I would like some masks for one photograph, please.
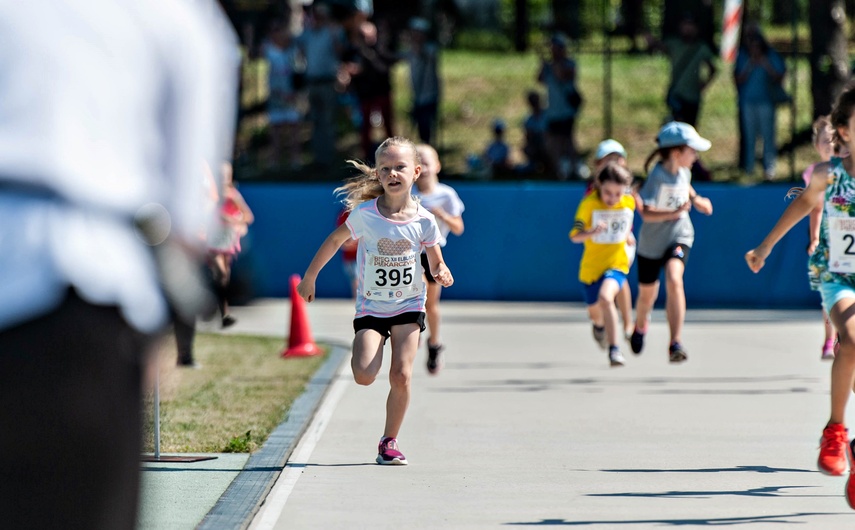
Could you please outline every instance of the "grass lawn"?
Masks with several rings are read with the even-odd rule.
[[[161,453],[250,452],[259,448],[275,427],[283,421],[293,401],[303,392],[305,385],[327,356],[282,359],[280,355],[285,346],[283,339],[234,335],[198,334],[195,343],[195,358],[202,365],[201,369],[178,368],[176,364],[175,343],[171,338],[164,340],[159,350],[161,445]],[[144,452],[154,452],[153,431],[153,393],[149,392],[145,397]]]
[[[537,53],[499,53],[444,50],[441,56],[443,91],[438,145],[445,176],[466,178],[466,156],[471,153],[481,154],[491,139],[491,124],[496,117],[507,123],[506,140],[512,148],[514,161],[522,162],[522,122],[528,111],[524,94],[529,90],[545,91],[535,80],[540,65]],[[612,136],[627,147],[630,167],[635,174],[643,175],[643,162],[655,146],[655,135],[666,116],[664,99],[670,71],[667,59],[663,55],[629,54],[613,54],[612,71]],[[714,180],[744,182],[748,180],[736,167],[738,156],[738,129],[735,88],[732,76],[732,66],[718,62],[718,75],[705,93],[698,126],[699,132],[712,141],[713,147],[703,158],[705,164],[714,171]],[[577,138],[580,150],[590,164],[593,150],[605,135],[605,63],[602,54],[584,52],[577,55],[579,87],[586,100],[577,127]],[[808,130],[811,124],[810,78],[807,60],[792,61],[787,57],[789,72],[785,86],[791,90],[791,75],[797,79],[795,131]],[[408,67],[401,62],[394,68],[393,79],[397,133],[413,138],[417,135],[408,117],[411,98]],[[260,178],[276,180],[337,180],[344,176],[336,172],[326,175],[302,174],[290,175],[286,172],[250,170],[240,172],[240,178]],[[357,133],[341,118],[338,147],[342,161],[346,157],[359,157]],[[816,160],[812,146],[803,138],[794,151],[794,167],[797,178],[805,167]],[[789,106],[778,110],[778,146],[783,146],[791,141],[792,114]],[[778,178],[790,178],[790,153],[779,152]],[[255,64],[252,79],[263,79],[263,64]],[[266,97],[266,87],[249,91],[257,99]],[[256,131],[263,127],[263,117],[252,122],[251,128]],[[382,140],[382,130],[376,129],[375,140]]]
[[[503,118],[508,125],[506,141],[515,148],[516,161],[523,161],[521,150],[523,142],[522,122],[528,111],[524,94],[529,90],[545,91],[535,80],[540,63],[535,54],[495,54],[445,51],[442,61],[444,89],[441,139],[444,169],[451,173],[465,173],[465,153],[481,152],[491,140],[491,125],[494,118]],[[655,136],[667,113],[664,101],[670,70],[667,59],[660,55],[614,55],[612,65],[612,136],[627,148],[631,170],[642,175],[644,161],[655,146]],[[730,66],[718,63],[719,72],[705,94],[698,126],[699,132],[712,141],[713,147],[702,159],[714,172],[715,181],[744,181],[745,177],[735,168],[738,157],[738,128],[735,90]],[[595,146],[605,137],[604,59],[601,55],[583,54],[577,57],[579,87],[586,100],[577,127],[577,138],[580,149],[590,163]],[[808,128],[812,121],[809,94],[809,73],[807,63],[803,62],[794,69],[798,84],[796,130]],[[790,141],[791,112],[789,107],[780,107],[778,113],[778,147]],[[816,160],[812,145],[798,146],[795,151],[797,172]],[[789,176],[789,154],[779,152],[778,173],[781,177]],[[410,97],[405,89],[398,92],[398,108],[403,112]],[[406,87],[406,67],[399,66],[396,87]],[[790,74],[794,72],[793,64],[789,64]]]

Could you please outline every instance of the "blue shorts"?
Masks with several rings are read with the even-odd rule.
[[[614,280],[618,283],[618,287],[621,288],[626,280],[627,276],[625,272],[613,269],[609,269],[596,281],[590,284],[582,283],[585,302],[589,305],[597,304],[600,289],[604,280],[609,278]]]
[[[836,303],[845,298],[851,298],[855,299],[855,288],[845,285],[833,282],[822,282],[819,287],[819,291],[821,295],[823,308],[829,313]]]

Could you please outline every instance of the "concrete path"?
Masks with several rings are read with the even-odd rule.
[[[410,466],[374,465],[377,443],[382,432],[388,383],[384,376],[368,388],[353,384],[347,361],[343,363],[305,435],[251,525],[250,529],[413,528],[587,527],[591,528],[748,527],[854,528],[855,514],[842,498],[846,477],[826,477],[815,470],[819,434],[828,417],[829,362],[819,361],[822,330],[820,311],[689,310],[684,339],[690,361],[678,366],[667,362],[667,329],[662,312],[656,312],[644,353],[635,357],[626,348],[627,366],[610,369],[605,354],[594,344],[583,306],[572,304],[485,303],[445,301],[443,337],[448,346],[445,369],[436,377],[426,374],[422,350],[414,375],[412,401],[399,441]],[[352,302],[320,300],[307,306],[316,340],[347,343],[352,339]],[[289,301],[262,301],[250,307],[234,309],[240,321],[229,333],[287,334]]]

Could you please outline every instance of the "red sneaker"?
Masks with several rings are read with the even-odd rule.
[[[855,509],[855,439],[849,445],[847,453],[848,453],[850,465],[850,472],[845,491],[845,496],[848,503],[851,508]]]
[[[846,472],[847,468],[848,435],[847,430],[843,424],[829,424],[823,431],[822,437],[820,441],[820,452],[818,460],[818,470],[826,474],[837,476],[842,475]]]

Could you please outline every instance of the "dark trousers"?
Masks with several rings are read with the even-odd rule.
[[[371,164],[375,163],[374,156],[375,147],[372,142],[371,135],[373,128],[371,121],[371,115],[374,111],[378,111],[382,117],[385,133],[387,138],[394,136],[393,113],[390,94],[385,94],[368,98],[364,98],[360,100],[360,108],[362,116],[362,121],[360,129],[360,142],[366,161]]]
[[[438,102],[432,102],[430,103],[415,105],[412,111],[412,116],[417,128],[420,141],[427,144],[432,144],[434,134],[437,120]]]
[[[20,529],[135,529],[138,508],[141,442],[141,389],[143,357],[151,339],[135,331],[123,320],[116,308],[92,306],[70,292],[63,304],[50,314],[0,332],[0,527]]]

